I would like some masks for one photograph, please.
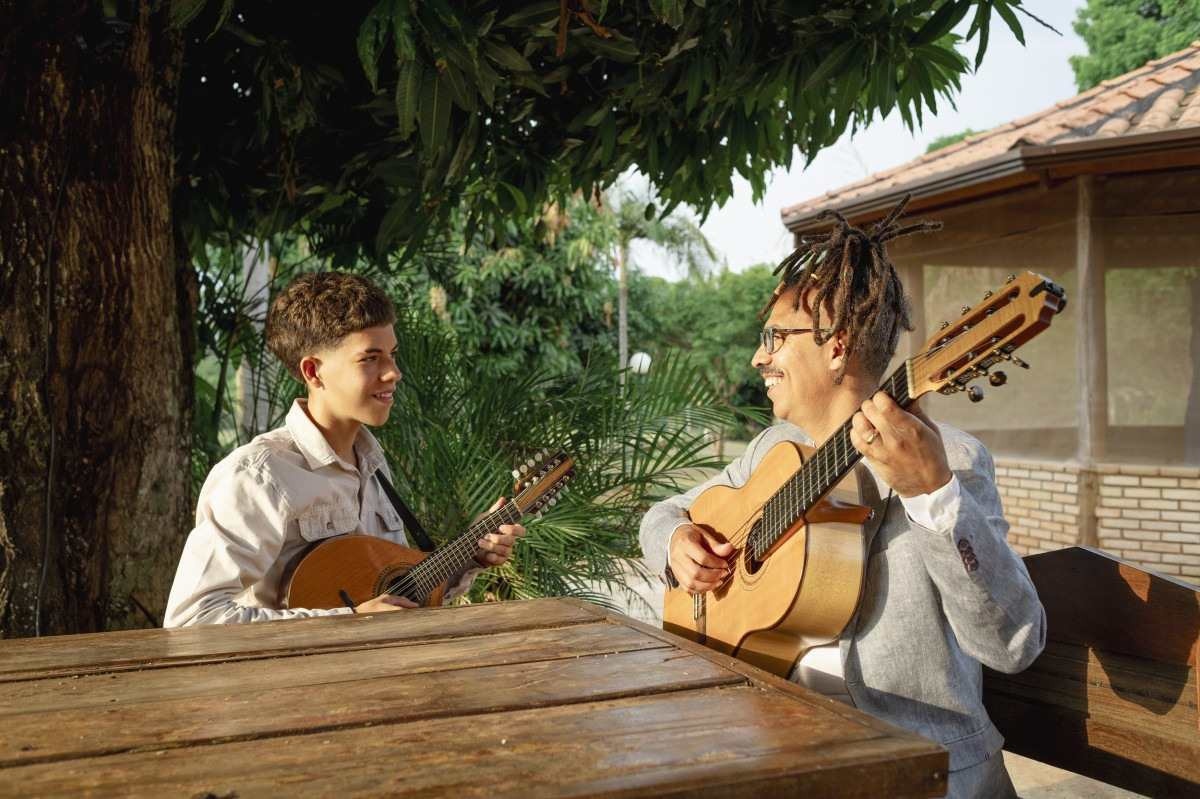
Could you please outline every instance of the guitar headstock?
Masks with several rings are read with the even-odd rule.
[[[544,450],[512,471],[516,481],[513,500],[523,515],[538,513],[555,504],[574,473],[574,459],[562,452],[551,454]]]
[[[986,375],[994,386],[1004,385],[1006,377],[1002,371],[989,374],[989,369],[1006,360],[1026,369],[1029,365],[1013,354],[1016,349],[1048,327],[1054,316],[1066,307],[1065,291],[1055,283],[1031,271],[1018,276],[1012,274],[1003,286],[985,294],[983,301],[970,308],[964,306],[962,316],[953,323],[947,322],[925,344],[921,352],[908,360],[911,399],[932,391],[949,394],[966,390],[973,401],[982,400],[982,391],[968,383]]]

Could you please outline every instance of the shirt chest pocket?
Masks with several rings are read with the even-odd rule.
[[[328,504],[315,504],[302,513],[298,519],[299,530],[301,537],[308,541],[316,541],[335,536],[350,533],[356,530],[359,525],[357,514],[350,508],[344,506]]]
[[[377,536],[381,537],[399,544],[407,546],[407,540],[405,535],[403,522],[398,512],[392,507],[376,509]]]

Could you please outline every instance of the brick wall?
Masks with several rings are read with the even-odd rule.
[[[1093,506],[1099,548],[1155,571],[1180,577],[1192,583],[1200,583],[1200,468],[1112,464],[1104,464],[1087,471],[1072,463],[1030,461],[996,458],[997,481],[1010,527],[1009,541],[1022,556],[1078,544],[1083,512]]]

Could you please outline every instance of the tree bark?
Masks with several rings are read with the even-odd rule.
[[[119,4],[127,23],[104,18],[100,3],[0,2],[0,119],[5,119],[0,148],[0,487],[0,631],[5,637],[147,626],[160,618],[190,512],[189,466],[191,394],[191,271],[178,252],[172,223],[173,133],[183,39],[168,26],[168,3]]]

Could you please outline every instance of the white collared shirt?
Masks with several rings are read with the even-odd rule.
[[[356,465],[339,457],[305,411],[305,400],[297,399],[280,428],[261,435],[224,458],[208,475],[198,499],[195,527],[187,538],[168,601],[164,622],[165,628],[207,623],[232,623],[352,613],[351,608],[319,609],[286,608],[279,586],[285,573],[310,544],[337,535],[352,533],[372,535],[409,547],[402,520],[374,477],[379,470],[390,480],[391,475],[378,441],[363,427],[354,442]],[[447,592],[447,600],[466,591],[480,569],[469,569]],[[359,603],[372,597],[353,598]]]

